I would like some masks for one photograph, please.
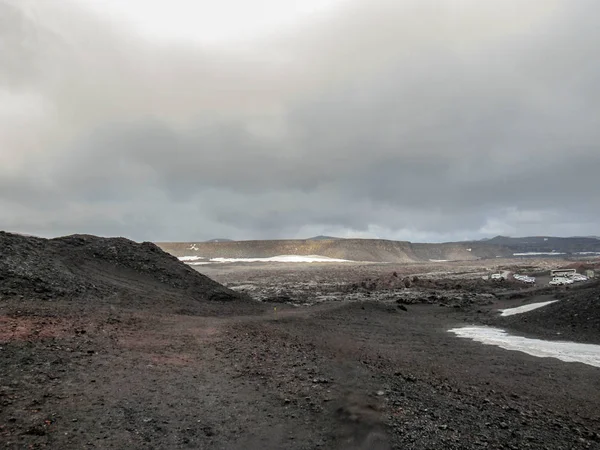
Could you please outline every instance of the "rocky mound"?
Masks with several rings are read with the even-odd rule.
[[[64,298],[80,298],[102,300],[142,299],[147,302],[158,300],[157,297],[172,298],[177,295],[186,300],[203,301],[224,301],[245,298],[192,269],[150,242],[139,244],[124,238],[103,238],[87,235],[76,235],[52,239],[45,239],[0,232],[0,297],[7,298],[11,297],[48,300]]]
[[[571,289],[556,297],[561,301],[526,313],[504,317],[500,317],[495,321],[496,325],[505,327],[525,333],[530,333],[551,339],[568,340],[600,344],[600,282],[589,285]]]

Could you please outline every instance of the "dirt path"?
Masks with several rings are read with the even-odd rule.
[[[452,325],[464,323],[464,314],[433,306],[414,306],[403,312],[392,306],[354,303],[349,305],[331,304],[293,310],[279,305],[266,306],[264,314],[224,318],[177,315],[157,315],[146,312],[104,311],[95,315],[3,316],[3,330],[12,329],[14,334],[2,333],[0,377],[0,440],[6,448],[85,448],[335,449],[544,448],[600,448],[600,369],[533,357],[455,338],[445,331]]]

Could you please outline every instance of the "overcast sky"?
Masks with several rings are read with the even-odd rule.
[[[225,237],[234,239],[299,238],[320,234],[422,241],[477,239],[499,235],[600,235],[600,2],[596,0],[119,0],[0,0],[0,229],[50,236],[78,233],[124,236],[138,240],[191,241]]]

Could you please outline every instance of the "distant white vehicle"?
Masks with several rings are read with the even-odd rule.
[[[575,282],[574,281],[568,278],[562,277],[555,277],[548,283],[551,285],[567,285],[572,284]]]
[[[589,280],[587,276],[579,274],[574,274],[571,279],[575,282],[582,282],[587,281]]]
[[[517,274],[513,274],[513,278],[519,281],[531,284],[535,283],[535,278],[529,276]]]

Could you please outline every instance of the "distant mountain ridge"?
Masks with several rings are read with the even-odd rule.
[[[587,252],[600,252],[600,239],[593,237],[563,237],[541,236],[517,237],[498,236],[484,241],[477,241],[477,242],[492,245],[502,246],[511,250],[515,253],[552,253],[550,252],[571,254]]]
[[[329,236],[323,235],[319,235],[306,239],[309,240],[333,240],[344,239],[344,238]]]
[[[471,241],[440,243],[416,243],[378,239],[356,239],[334,238],[326,236],[316,236],[308,239],[284,240],[249,240],[245,241],[215,240],[208,242],[178,242],[156,243],[164,250],[176,256],[197,256],[205,258],[266,258],[283,255],[295,255],[304,256],[317,255],[332,258],[359,261],[400,263],[438,261],[471,260],[514,256],[524,254],[540,255],[553,254],[565,256],[600,253],[600,239],[584,237],[561,238],[540,236],[517,238],[499,236],[483,241]]]
[[[162,249],[176,256],[200,256],[206,258],[265,258],[283,255],[295,255],[304,256],[317,255],[332,258],[356,261],[405,263],[422,261],[463,260],[472,260],[484,258],[494,258],[498,256],[512,256],[511,252],[500,247],[474,243],[456,243],[426,244],[376,239],[306,239],[304,240],[263,240],[202,243],[156,243]]]

